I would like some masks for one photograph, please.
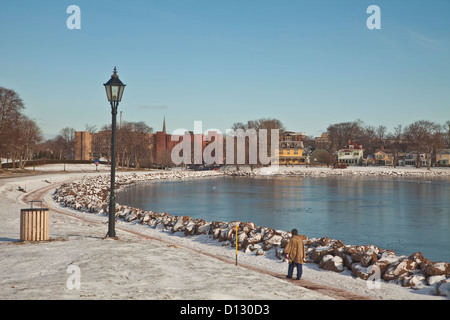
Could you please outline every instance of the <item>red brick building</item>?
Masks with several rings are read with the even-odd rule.
[[[109,159],[110,147],[110,131],[102,131],[92,134],[86,131],[77,131],[75,134],[75,160],[92,160],[104,157]],[[158,165],[172,165],[171,154],[174,147],[183,140],[183,136],[178,136],[166,133],[166,123],[164,117],[162,131],[158,131],[153,134],[149,134],[148,144],[149,152],[149,158],[142,162]],[[195,158],[195,152],[203,154],[206,146],[212,142],[206,140],[203,134],[196,134],[189,132],[191,144],[191,164],[198,163],[199,157]],[[223,139],[222,135],[218,135],[219,139]],[[120,154],[120,149],[116,151]]]

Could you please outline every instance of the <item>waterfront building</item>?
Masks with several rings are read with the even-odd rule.
[[[284,140],[279,142],[279,147],[275,151],[275,157],[278,158],[278,164],[283,165],[293,165],[306,164],[306,160],[307,156],[304,149],[303,142],[299,139],[299,135],[291,135],[290,133],[286,133],[282,136]]]
[[[284,131],[280,136],[280,141],[304,141],[306,137],[305,133],[299,132],[288,131]]]
[[[439,166],[450,166],[450,149],[439,149],[437,150],[436,159],[436,165]]]
[[[362,146],[363,145],[358,145],[357,143],[349,141],[348,145],[338,151],[338,162],[344,162],[348,164],[349,165],[362,165],[364,161],[363,156],[364,150]]]
[[[374,154],[374,158],[375,164],[385,166],[394,166],[395,156],[396,155],[392,152],[387,151],[389,150],[380,150]]]
[[[417,155],[419,155],[420,166],[423,167],[427,166],[427,162],[426,155],[425,153],[418,153],[417,151],[413,151],[413,152],[406,153],[404,159],[400,160],[399,163],[400,165],[405,166],[417,166]]]

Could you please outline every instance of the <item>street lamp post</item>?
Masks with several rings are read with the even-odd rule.
[[[109,209],[109,217],[108,230],[107,237],[116,237],[115,230],[115,176],[116,154],[115,150],[116,134],[116,120],[118,105],[121,101],[125,86],[120,80],[115,66],[114,72],[111,78],[108,82],[104,84],[106,90],[107,98],[111,105],[112,120],[111,137],[111,177]]]

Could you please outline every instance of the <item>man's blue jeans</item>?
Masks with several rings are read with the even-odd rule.
[[[294,267],[298,268],[297,269],[297,280],[300,280],[302,275],[302,264],[293,262],[291,262],[288,267],[288,278],[292,278]]]

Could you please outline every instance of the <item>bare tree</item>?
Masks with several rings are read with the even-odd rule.
[[[121,126],[117,131],[116,141],[117,163],[125,167],[129,167],[133,165],[139,168],[142,162],[149,163],[151,159],[151,153],[152,139],[150,134],[154,130],[143,122],[130,122],[124,121]],[[105,141],[110,141],[111,131],[111,125],[105,125],[97,135],[99,136],[95,143],[95,152],[98,153],[109,154],[107,148],[111,148]]]
[[[329,153],[328,151],[324,150],[325,151],[318,154],[317,160],[319,163],[323,163],[327,165],[328,168],[331,165],[335,164],[336,160],[334,156]]]
[[[16,127],[17,129],[18,122],[21,115],[21,111],[25,108],[22,100],[16,92],[12,90],[0,87],[0,157],[12,158],[13,154],[14,142],[15,138],[14,133]],[[16,162],[13,160],[13,164]],[[0,163],[0,169],[1,167],[1,161]]]
[[[443,127],[443,131],[447,131],[446,132],[445,136],[444,134],[445,140],[446,147],[450,147],[450,120],[449,120],[445,122],[445,124],[441,127]]]
[[[17,137],[19,141],[18,146],[18,151],[19,151],[17,155],[19,159],[19,166],[23,169],[27,161],[33,159],[33,155],[36,150],[36,146],[42,141],[42,134],[40,129],[34,120],[32,120],[23,115],[22,115],[19,122],[18,133]]]
[[[394,169],[398,164],[399,158],[398,153],[403,149],[405,149],[405,145],[403,142],[403,134],[402,125],[399,124],[399,125],[394,128],[394,132],[387,135],[387,138],[390,142],[390,147],[393,151],[394,158],[393,165]]]
[[[24,103],[20,97],[15,91],[1,87],[0,88],[0,132],[3,134],[9,122],[12,121],[17,120],[21,113],[24,108]],[[0,135],[0,139],[2,138]]]
[[[266,156],[270,156],[272,152],[271,148],[272,130],[279,130],[280,137],[286,129],[280,120],[272,118],[262,118],[254,120],[250,120],[245,124],[241,122],[234,123],[232,127],[236,135],[234,138],[234,161],[239,171],[238,151],[241,153],[245,151],[245,163],[250,164],[250,168],[253,169],[255,164],[262,164],[261,163],[261,159],[257,158],[255,163],[250,159],[250,152],[249,148],[253,145],[250,142],[251,139],[258,141],[263,138],[260,134],[260,130],[266,130],[266,148]],[[245,146],[244,150],[238,150],[238,142],[237,144],[238,139],[245,137]],[[259,150],[260,144],[256,143],[256,150],[252,150],[255,156],[260,155]],[[231,143],[229,136],[228,139],[228,143]],[[224,146],[226,149],[226,142]]]
[[[366,155],[368,154],[372,154],[374,153],[376,148],[379,144],[378,136],[377,133],[377,129],[373,126],[367,126],[365,127],[361,127],[361,134],[359,140],[358,138],[358,143],[363,145]]]
[[[131,147],[131,153],[134,159],[134,163],[136,168],[140,168],[140,162],[145,159],[149,160],[151,156],[151,148],[152,140],[150,135],[154,130],[143,122],[134,122],[133,125],[133,137]]]
[[[110,127],[109,130],[102,130],[93,135],[92,136],[92,146],[91,144],[93,156],[100,159],[101,158],[110,159],[111,143],[111,131]]]
[[[413,123],[408,126],[405,130],[405,136],[408,142],[411,146],[415,148],[416,152],[416,166],[419,167],[421,166],[420,159],[420,153],[425,153],[427,164],[427,169],[430,170],[432,157],[436,154],[436,149],[444,144],[443,136],[439,125],[433,122],[428,121],[424,120],[420,120]]]
[[[348,143],[348,141],[359,141],[363,134],[363,122],[359,119],[353,122],[346,122],[334,124],[330,125],[327,129],[329,139],[330,143],[330,151],[334,152],[338,150]]]
[[[403,133],[402,125],[400,123],[398,126],[394,127],[394,135],[395,139],[399,140],[400,141],[402,139]]]
[[[60,134],[53,139],[49,140],[49,144],[48,146],[55,159],[60,159],[60,160],[64,158],[64,153],[65,147],[64,149],[65,142],[62,136]]]
[[[27,160],[32,159],[35,146],[42,140],[42,134],[36,122],[23,115],[24,103],[18,94],[12,90],[0,87],[0,157],[6,157],[12,159],[14,169],[18,160],[19,166],[23,168]]]
[[[69,127],[66,127],[60,130],[59,136],[63,139],[58,139],[58,142],[62,143],[61,149],[62,151],[62,155],[61,159],[74,159],[75,136],[75,131],[74,129]]]
[[[93,134],[97,132],[97,127],[95,125],[91,125],[87,124],[85,126],[86,131],[87,131],[91,134]]]
[[[386,126],[382,125],[381,125],[376,129],[377,139],[378,137],[378,142],[381,147],[384,147],[385,145],[386,132],[387,130]]]

